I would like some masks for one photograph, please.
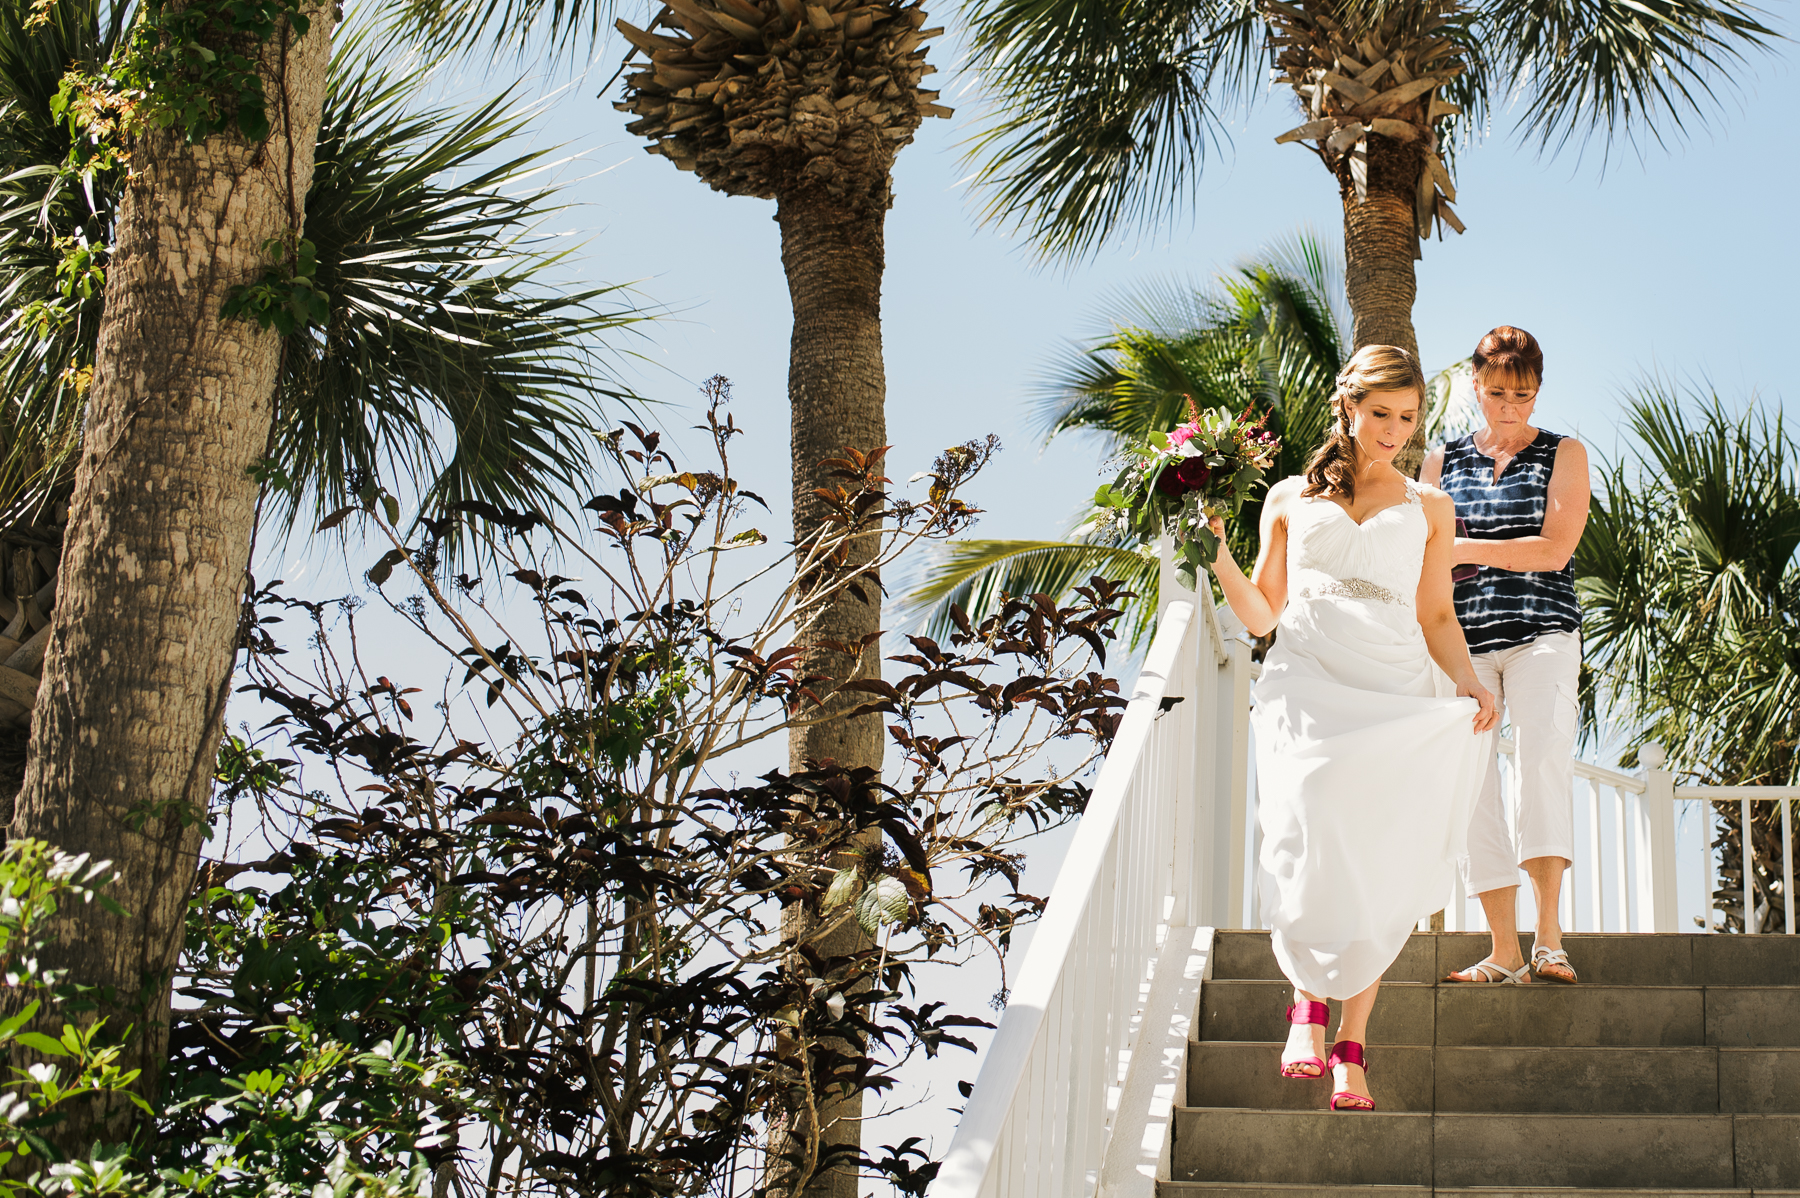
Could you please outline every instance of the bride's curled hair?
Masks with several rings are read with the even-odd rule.
[[[1426,381],[1417,359],[1402,348],[1386,345],[1367,345],[1356,351],[1336,376],[1336,390],[1331,402],[1333,420],[1325,440],[1306,466],[1303,497],[1327,495],[1353,500],[1356,469],[1356,452],[1349,409],[1374,391],[1414,390],[1423,409]]]

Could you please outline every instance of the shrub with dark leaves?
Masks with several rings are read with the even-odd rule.
[[[730,471],[734,426],[723,379],[711,382],[705,424],[714,458],[703,471],[678,465],[657,432],[626,426],[605,443],[625,485],[590,500],[591,533],[540,517],[461,505],[420,529],[440,541],[466,521],[488,531],[502,585],[463,576],[450,588],[427,571],[373,487],[346,514],[389,541],[370,578],[395,590],[410,577],[423,599],[388,604],[442,649],[403,678],[367,672],[355,653],[356,605],[305,603],[264,588],[246,625],[246,687],[273,717],[253,744],[236,740],[221,773],[235,812],[255,808],[264,850],[208,865],[191,916],[172,1086],[187,1099],[219,1093],[249,1065],[287,1050],[272,1031],[293,1018],[355,1051],[403,1036],[455,1063],[463,1098],[425,1154],[439,1183],[467,1194],[661,1195],[758,1192],[775,1175],[784,1189],[845,1160],[819,1118],[772,1136],[779,1112],[824,1111],[845,1092],[884,1093],[909,1055],[968,1048],[982,1017],[917,997],[913,971],[926,959],[1001,958],[1014,930],[1040,913],[1044,900],[1018,891],[1024,837],[1079,816],[1087,795],[1081,780],[1110,741],[1124,702],[1101,668],[1125,594],[1096,577],[1070,607],[1024,595],[942,641],[910,636],[890,678],[854,677],[839,685],[800,672],[814,614],[839,592],[876,599],[875,578],[920,542],[956,535],[979,515],[958,493],[995,451],[992,439],[954,447],[937,460],[923,501],[906,503],[887,491],[881,447],[848,448],[839,460],[838,519],[811,541],[782,548],[746,521],[755,504]],[[796,721],[883,715],[897,753],[887,773],[823,763],[741,777]],[[937,1171],[914,1138],[855,1161],[916,1195]],[[192,1101],[166,1128],[194,1146],[229,1130],[239,1111]],[[850,923],[865,932],[850,952],[825,950]],[[281,643],[282,622],[299,619],[309,647]],[[880,543],[873,560],[842,550],[857,537]]]

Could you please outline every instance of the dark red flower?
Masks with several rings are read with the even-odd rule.
[[[1176,466],[1175,473],[1188,490],[1198,490],[1204,488],[1210,479],[1211,471],[1202,459],[1194,457],[1185,459]]]
[[[1205,487],[1210,478],[1210,470],[1201,458],[1190,457],[1164,469],[1158,477],[1156,485],[1159,491],[1172,497],[1178,497],[1192,491]]]

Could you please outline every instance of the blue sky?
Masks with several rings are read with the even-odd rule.
[[[1707,378],[1728,396],[1782,394],[1800,253],[1790,229],[1797,170],[1783,147],[1800,91],[1791,60],[1762,56],[1693,136],[1603,158],[1597,146],[1548,159],[1508,134],[1505,125],[1460,156],[1458,209],[1470,231],[1426,246],[1414,319],[1427,366],[1461,359],[1491,325],[1514,323],[1537,333],[1548,354],[1541,421],[1611,451],[1618,389],[1649,370]],[[1305,225],[1338,242],[1341,216],[1334,183],[1311,153],[1271,140],[1291,123],[1292,100],[1276,91],[1227,128],[1232,142],[1210,159],[1185,217],[1116,239],[1087,261],[1043,265],[1023,242],[977,223],[961,148],[981,107],[955,69],[955,47],[941,39],[933,51],[955,119],[929,121],[898,161],[895,205],[889,216],[884,318],[893,472],[903,479],[945,444],[995,431],[1008,448],[975,497],[989,511],[981,535],[1051,535],[1096,483],[1093,448],[1072,441],[1041,452],[1027,419],[1030,387],[1065,342],[1104,327],[1109,294],[1160,276],[1202,279]],[[588,95],[613,72],[605,56],[556,108],[546,130],[600,170],[570,187],[570,225],[589,240],[583,259],[595,279],[626,282],[681,314],[649,332],[658,369],[638,372],[639,386],[657,398],[686,399],[691,381],[720,371],[735,380],[739,416],[767,443],[770,498],[784,490],[789,311],[771,202],[724,196],[643,151],[610,105]]]

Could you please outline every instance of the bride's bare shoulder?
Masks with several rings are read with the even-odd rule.
[[[1455,515],[1454,501],[1447,493],[1436,487],[1428,484],[1414,482],[1410,485],[1415,488],[1428,517],[1447,517],[1453,520]]]
[[[1265,503],[1279,511],[1284,511],[1293,503],[1300,498],[1300,494],[1306,483],[1305,475],[1291,475],[1270,486]]]

